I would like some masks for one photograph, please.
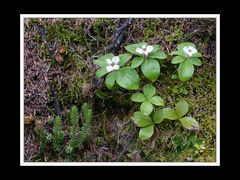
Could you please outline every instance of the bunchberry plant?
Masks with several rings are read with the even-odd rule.
[[[105,82],[108,89],[111,89],[115,83],[116,81],[119,86],[120,86],[126,89],[131,90],[136,90],[139,88],[139,84],[140,80],[138,75],[137,72],[129,67],[124,67],[125,63],[131,58],[131,54],[122,54],[118,56],[114,56],[114,55],[110,53],[100,57],[96,60],[93,63],[98,65],[102,68],[96,72],[96,77],[98,78],[103,76],[107,74]]]
[[[165,108],[155,111],[153,116],[152,118],[150,114],[146,114],[146,113],[142,111],[139,111],[135,112],[133,118],[132,118],[134,122],[140,129],[139,134],[139,138],[142,140],[146,140],[150,138],[153,135],[154,131],[154,126],[161,123],[164,119],[169,120],[179,120],[185,128],[193,131],[197,131],[199,130],[199,126],[196,120],[191,117],[183,117],[188,111],[188,105],[186,101],[182,100],[178,102],[176,106],[176,110],[169,108]]]
[[[141,43],[135,44],[126,46],[125,49],[132,54],[136,55],[138,56],[134,58],[131,64],[131,68],[133,69],[136,68],[141,65],[141,70],[145,77],[146,77],[153,82],[157,80],[160,74],[160,65],[159,60],[164,59],[167,57],[165,53],[161,51],[159,45],[148,45],[147,43],[143,42]]]
[[[173,120],[179,120],[185,128],[191,130],[195,131],[199,131],[199,125],[197,121],[194,118],[190,117],[184,117],[182,116],[186,115],[189,109],[188,104],[185,100],[180,100],[176,105],[176,110],[175,110],[171,108],[164,108],[159,110],[155,112],[154,117],[154,123],[157,124],[161,123],[164,119]]]
[[[188,103],[184,100],[179,101],[176,106],[176,110],[169,108],[154,110],[154,106],[164,106],[164,101],[160,96],[156,96],[156,88],[151,84],[158,80],[160,72],[161,61],[167,58],[167,55],[162,51],[160,49],[159,45],[150,45],[145,42],[129,45],[124,48],[131,54],[122,54],[118,56],[114,56],[113,54],[107,54],[98,58],[99,59],[94,60],[94,64],[96,64],[101,68],[96,73],[97,78],[101,77],[107,74],[105,81],[107,87],[111,90],[115,83],[115,82],[121,87],[130,90],[139,90],[140,79],[143,77],[138,75],[138,67],[141,67],[142,74],[152,82],[143,86],[143,93],[138,92],[131,94],[131,99],[132,101],[141,103],[140,107],[140,111],[135,112],[132,118],[135,124],[140,127],[139,136],[140,140],[147,140],[154,134],[155,126],[165,120],[179,120],[185,128],[197,132],[199,129],[199,124],[193,117],[184,117],[188,111]],[[173,64],[180,64],[178,68],[178,76],[180,80],[184,82],[190,79],[194,72],[194,66],[202,66],[202,61],[198,58],[203,56],[198,51],[193,43],[186,42],[178,45],[177,50],[170,53],[170,55],[176,55],[171,62]],[[132,56],[133,60],[129,62]]]
[[[171,63],[174,64],[180,64],[178,68],[178,75],[180,80],[184,82],[190,79],[192,76],[194,72],[194,65],[197,66],[201,66],[202,64],[201,60],[198,58],[203,56],[198,52],[194,44],[192,43],[186,42],[178,45],[177,48],[179,50],[171,52],[170,55],[177,55],[172,59]]]
[[[153,135],[154,131],[154,122],[151,117],[152,116],[144,114],[142,111],[139,111],[135,112],[133,117],[132,118],[135,124],[139,127],[140,127],[139,136],[140,139],[142,140],[146,140],[148,139]]]
[[[143,112],[143,114],[148,115],[152,113],[153,109],[153,105],[159,106],[163,106],[164,104],[164,103],[163,99],[159,96],[154,96],[156,92],[156,88],[151,84],[148,84],[143,87],[143,94],[141,93],[135,93],[131,96],[131,100],[135,102],[139,102],[142,103],[140,107],[141,112]]]

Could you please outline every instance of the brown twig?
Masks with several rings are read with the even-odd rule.
[[[113,38],[112,43],[108,47],[106,51],[115,54],[116,52],[119,48],[122,43],[124,36],[125,31],[129,28],[133,21],[133,18],[128,18],[126,19],[122,22],[123,19],[118,19],[118,22],[115,33],[114,34],[112,40]]]
[[[55,107],[55,108],[57,116],[61,116],[61,112],[60,108],[59,99],[55,90],[55,88],[53,82],[50,86],[50,90],[53,97],[54,97],[55,105],[54,103]]]
[[[128,140],[123,148],[123,149],[117,158],[114,162],[119,162],[122,158],[124,154],[127,150],[132,141],[138,133],[137,132],[136,130],[134,133]]]

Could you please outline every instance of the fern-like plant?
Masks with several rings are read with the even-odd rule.
[[[39,134],[40,148],[40,153],[42,154],[44,152],[46,145],[46,134],[43,127],[42,126],[39,130]]]
[[[56,152],[60,152],[61,148],[62,148],[62,144],[64,139],[64,134],[62,130],[61,118],[58,116],[57,116],[54,121],[53,132],[53,147]]]
[[[75,106],[73,106],[70,111],[70,142],[69,146],[70,146],[68,149],[72,149],[72,151],[78,147],[78,135],[77,131],[78,131],[79,113],[78,108]],[[67,151],[70,152],[69,150]]]
[[[82,106],[83,122],[80,133],[79,146],[82,146],[86,141],[88,137],[90,130],[90,125],[92,118],[92,109],[90,109],[89,105],[86,103],[85,102]]]

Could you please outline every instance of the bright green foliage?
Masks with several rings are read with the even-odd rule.
[[[62,148],[62,144],[64,139],[64,134],[62,130],[61,118],[58,116],[57,116],[54,121],[53,132],[53,147],[56,152],[60,152]]]
[[[82,106],[83,122],[80,133],[79,146],[81,147],[86,141],[89,135],[90,131],[90,125],[92,118],[92,110],[87,103],[84,103]]]
[[[65,150],[67,154],[73,154],[74,151],[83,145],[83,143],[85,143],[88,137],[90,129],[90,124],[92,117],[92,111],[87,103],[85,103],[82,105],[82,109],[83,121],[81,129],[79,128],[79,119],[79,115],[78,108],[75,106],[72,107],[70,113],[70,142],[66,148]],[[79,129],[80,129],[80,133],[79,130]]]
[[[178,68],[178,76],[180,80],[184,82],[189,80],[192,76],[194,72],[194,65],[197,66],[201,66],[202,64],[201,59],[200,61],[199,57],[202,57],[201,53],[197,52],[195,45],[193,43],[186,42],[179,44],[177,47],[178,51],[174,51],[169,54],[172,55],[178,55],[174,57],[171,62],[173,64],[180,64]]]
[[[182,117],[187,114],[188,110],[189,110],[188,105],[188,103],[186,101],[182,100],[178,102],[176,106],[176,111],[177,115],[179,118]]]
[[[153,82],[157,80],[160,74],[160,65],[158,61],[154,59],[146,59],[141,66],[141,69],[143,73],[149,80],[153,81]]]
[[[140,81],[139,77],[136,71],[126,67],[122,68],[117,72],[116,82],[119,83],[117,84],[124,88],[130,90],[135,90],[139,89],[139,85]]]
[[[69,146],[73,148],[71,149],[74,150],[78,147],[78,134],[77,136],[79,120],[79,115],[78,108],[76,106],[72,106],[71,110],[70,111],[70,142]]]
[[[139,87],[140,80],[138,75],[136,71],[133,69],[125,67],[123,67],[129,60],[132,56],[133,55],[127,54],[122,54],[118,56],[114,56],[113,54],[109,53],[96,59],[93,63],[99,66],[100,68],[96,73],[96,77],[99,78],[107,74],[108,74],[105,81],[107,88],[110,89],[114,86],[115,82],[120,86],[126,89],[131,90],[137,90]],[[113,58],[118,58],[120,62],[114,62]],[[109,71],[107,68],[112,67],[116,68]],[[108,61],[112,62],[112,64],[108,64]]]
[[[108,73],[105,82],[108,89],[112,89],[116,81],[116,83],[123,88],[130,90],[139,90],[140,78],[138,74],[139,67],[146,78],[152,82],[158,81],[160,74],[160,61],[167,58],[167,55],[161,51],[159,45],[149,45],[145,42],[141,42],[139,43],[125,46],[125,50],[131,54],[123,54],[119,55],[119,68],[114,68],[108,72],[110,59],[114,59],[114,55],[110,53],[100,57],[93,62],[101,68],[96,74],[97,77],[101,77]],[[139,132],[139,138],[142,140],[146,140],[153,136],[155,124],[161,123],[164,119],[173,120],[179,120],[186,129],[197,131],[199,130],[199,126],[196,120],[190,117],[184,117],[189,110],[187,102],[183,100],[178,102],[176,106],[176,110],[169,108],[160,109],[155,111],[153,117],[150,116],[154,110],[154,106],[164,106],[164,101],[160,96],[156,96],[156,88],[150,83],[143,86],[143,93],[138,92],[131,94],[131,100],[135,102],[141,103],[140,107],[140,111],[135,112],[133,119],[137,126],[141,128]],[[178,78],[184,82],[189,80],[192,76],[194,72],[194,66],[202,66],[202,61],[198,58],[203,56],[198,52],[195,45],[189,42],[185,42],[177,45],[177,51],[172,51],[169,55],[174,56],[171,62],[173,64],[179,64],[178,70],[178,74],[173,75],[172,79]],[[136,56],[132,60],[130,67],[128,66],[127,62],[131,59],[132,55]],[[176,87],[172,89],[175,94],[179,94],[179,91]],[[183,93],[183,95],[187,93],[186,89]],[[137,68],[137,71],[134,69]]]
[[[150,138],[153,134],[154,132],[154,125],[152,120],[150,116],[149,115],[145,115],[143,112],[139,111],[135,112],[134,115],[133,120],[138,127],[142,127],[140,128],[139,137],[142,140],[146,140]]]
[[[198,131],[199,129],[199,125],[197,121],[191,117],[184,117],[179,119],[182,124],[186,129]]]
[[[72,106],[71,110],[70,111],[70,125],[73,126],[77,126],[78,124],[79,119],[79,115],[78,108],[76,106]]]
[[[160,74],[160,64],[158,60],[166,59],[167,57],[167,56],[164,52],[160,51],[160,49],[159,45],[149,45],[145,42],[141,42],[141,43],[134,44],[126,46],[125,49],[132,54],[140,56],[135,58],[134,58],[131,65],[131,68],[136,68],[141,65],[141,70],[145,77],[146,77],[153,82],[157,80]],[[146,50],[142,47],[145,46],[147,51],[148,47],[152,47],[152,50],[148,52],[146,54],[142,52],[139,53],[138,50],[139,48],[144,50]]]
[[[185,128],[191,130],[198,131],[199,129],[199,125],[197,121],[194,118],[190,117],[182,117],[187,114],[188,110],[188,103],[184,100],[180,100],[176,105],[176,110],[169,108],[164,108],[156,111],[154,115],[154,123],[157,124],[161,123],[164,119],[173,120],[180,120],[180,121]]]
[[[148,126],[140,129],[139,134],[139,138],[142,140],[147,140],[148,139],[153,135],[154,131],[154,125],[150,125],[152,126]]]
[[[131,96],[131,100],[135,102],[142,102],[140,109],[144,114],[148,115],[152,113],[154,107],[152,106],[154,105],[159,106],[163,106],[164,104],[164,103],[163,99],[159,96],[154,96],[156,92],[156,88],[151,84],[148,84],[143,87],[143,94],[141,93],[135,93]]]

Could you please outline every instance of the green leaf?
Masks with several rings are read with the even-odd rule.
[[[113,71],[109,73],[106,78],[105,82],[108,89],[111,89],[115,82],[117,75],[117,71]]]
[[[194,67],[190,61],[188,60],[184,62],[179,65],[178,71],[178,75],[181,81],[185,82],[185,81],[189,80],[192,76],[194,72]]]
[[[146,85],[145,85],[143,89],[143,92],[147,99],[150,99],[153,95],[154,97],[154,95],[156,92],[156,88],[150,83]]]
[[[171,63],[174,64],[178,64],[183,62],[187,59],[182,56],[176,56],[172,59]]]
[[[106,69],[107,68],[101,68],[103,69],[99,69],[96,73],[96,77],[99,78],[103,76],[108,73]]]
[[[153,135],[154,131],[154,125],[150,125],[152,126],[145,127],[140,129],[139,134],[139,138],[142,140],[147,140],[148,139]]]
[[[134,115],[133,119],[135,123],[136,123],[138,127],[145,127],[153,124],[151,117],[148,115],[142,115],[144,114],[140,111],[138,111],[134,113]]]
[[[131,53],[134,54],[138,55],[143,56],[143,55],[136,52],[136,50],[139,46],[141,48],[143,44],[147,45],[148,44],[144,42],[140,42],[142,43],[134,44],[126,46],[125,47],[126,50]]]
[[[158,61],[154,59],[146,59],[141,66],[141,69],[143,73],[148,79],[152,81],[156,81],[158,78],[160,74],[160,65]]]
[[[192,57],[190,58],[189,59],[189,60],[193,65],[200,66],[202,65],[202,63],[200,59],[196,57]]]
[[[133,56],[131,54],[127,53],[125,54],[123,54],[119,55],[119,59],[120,59],[119,65],[122,66],[128,61],[129,61],[129,59]]]
[[[160,50],[160,46],[158,45],[150,45],[154,47],[153,48],[152,52],[159,51]]]
[[[138,75],[136,71],[129,68],[123,67],[124,68],[119,68],[121,69],[117,71],[118,74],[117,75],[116,82],[122,87],[129,90],[135,90],[139,89],[139,84],[140,80]]]
[[[182,124],[186,129],[198,131],[199,129],[199,124],[198,123],[194,118],[190,117],[184,117],[180,119],[179,119]]]
[[[139,66],[143,63],[144,59],[143,57],[135,57],[132,62],[131,67],[133,69]]]
[[[135,93],[131,96],[131,100],[135,102],[142,102],[146,100],[147,100],[145,96],[141,93]]]
[[[158,59],[166,59],[167,57],[167,56],[164,52],[160,51],[154,51],[156,52],[152,52],[149,54],[149,58]]]
[[[180,118],[184,116],[188,111],[189,110],[188,105],[188,103],[184,100],[182,100],[178,102],[176,106],[176,112],[178,116],[178,118]]]
[[[111,60],[114,55],[112,53],[108,53],[110,54],[107,54],[103,56],[102,56],[97,59],[93,61],[93,64],[96,64],[103,68],[107,66],[108,65],[106,61],[106,59],[110,59]]]
[[[185,52],[183,50],[184,47],[189,46],[196,48],[194,44],[189,42],[185,42],[180,44],[177,46],[178,51],[183,52]],[[185,54],[186,53],[184,53],[184,54]]]
[[[159,109],[161,110],[157,110],[154,114],[154,115],[153,119],[155,124],[159,124],[160,123],[164,120],[165,116],[165,114],[164,109]]]
[[[178,118],[177,114],[175,110],[170,108],[163,108],[162,111],[164,114],[164,118],[166,118],[170,120],[174,120],[178,119]]]
[[[202,54],[198,52],[195,53],[191,56],[192,58],[197,57],[202,57]]]
[[[141,112],[145,113],[144,114],[144,115],[148,115],[151,114],[152,110],[153,112],[153,106],[150,102],[146,101],[142,103],[140,107]]]
[[[170,77],[173,79],[177,79],[178,77],[178,75],[176,74],[174,74]]]
[[[164,102],[162,98],[158,96],[154,96],[150,98],[149,101],[153,104],[157,106],[163,106],[164,104]]]
[[[173,51],[169,54],[172,56],[173,55],[178,55],[184,57],[185,57],[185,54],[183,52],[179,51]]]

